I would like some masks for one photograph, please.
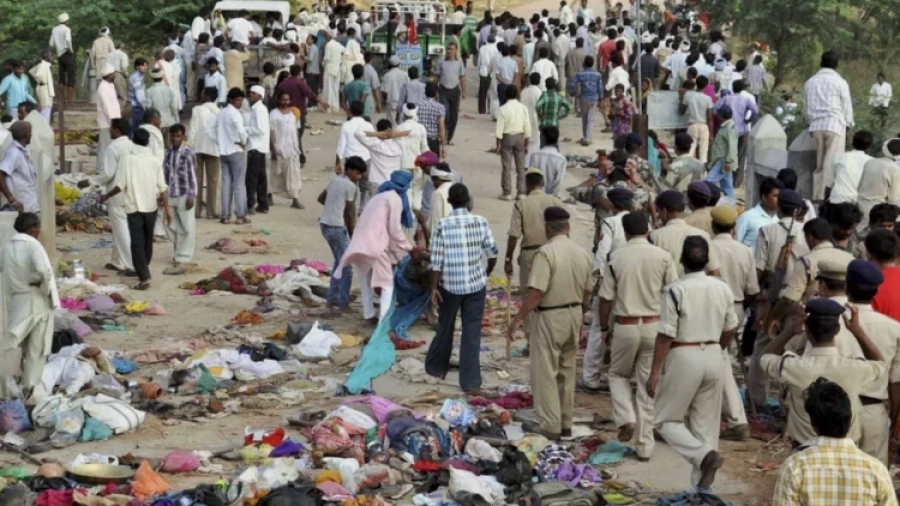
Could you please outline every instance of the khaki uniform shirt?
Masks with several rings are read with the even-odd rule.
[[[860,435],[857,416],[861,407],[859,396],[864,387],[870,384],[883,375],[886,369],[884,363],[843,357],[835,347],[809,348],[801,357],[787,350],[783,355],[766,354],[761,357],[761,365],[771,378],[785,383],[788,388],[787,404],[788,408],[787,433],[796,441],[805,445],[816,438],[816,434],[810,423],[804,404],[804,391],[820,377],[833,381],[842,387],[850,398],[853,414],[851,429],[848,435],[851,439],[858,440]]]
[[[700,209],[695,210],[684,218],[686,224],[704,231],[710,236],[714,235],[712,224],[711,207],[705,207]]]
[[[644,238],[635,238],[630,240],[623,246],[609,255],[599,293],[600,298],[609,301],[614,301],[613,312],[614,316],[659,316],[664,288],[678,279],[677,269],[673,260],[667,251],[651,244]]]
[[[792,217],[781,218],[779,222],[768,225],[760,229],[757,239],[755,255],[756,267],[759,271],[763,271],[771,273],[775,271],[782,248],[787,241],[788,232],[791,226]],[[806,243],[802,229],[803,223],[795,221],[793,225],[793,240],[792,259],[795,260],[809,253],[809,249]],[[793,261],[789,259],[785,279],[789,279],[792,273]]]
[[[511,237],[521,238],[521,246],[524,250],[540,246],[547,242],[543,213],[546,208],[554,206],[563,206],[563,202],[557,197],[545,194],[542,190],[533,190],[525,199],[515,202],[513,210],[510,228],[508,234]]]
[[[736,241],[729,233],[715,235],[709,247],[715,250],[721,262],[720,276],[729,286],[733,292],[734,302],[743,302],[746,295],[753,296],[760,292],[753,255],[748,246]]]
[[[734,310],[733,296],[728,285],[719,278],[709,276],[702,272],[685,274],[682,278],[667,287],[663,296],[658,332],[672,338],[677,342],[690,343],[720,342],[722,332],[735,330],[739,322]]]
[[[627,241],[622,223],[622,218],[630,211],[622,211],[614,216],[603,218],[600,224],[600,235],[594,257],[593,268],[593,274],[598,277],[603,275],[608,258],[612,252],[625,245]]]
[[[781,295],[794,302],[798,302],[805,298],[805,294],[818,275],[818,262],[825,259],[832,259],[848,263],[853,260],[853,255],[837,248],[831,242],[827,241],[816,246],[806,255],[800,258],[795,262],[790,276],[787,280],[787,285]]]
[[[684,274],[682,265],[680,261],[685,239],[690,236],[700,236],[710,243],[710,236],[704,231],[687,224],[684,219],[672,219],[663,227],[652,231],[650,235],[650,242],[664,249],[670,253],[677,266],[679,277]],[[721,266],[717,253],[711,248],[709,252],[709,261],[707,267],[707,272],[719,270]]]
[[[591,256],[567,236],[559,235],[551,239],[539,249],[535,256],[528,287],[542,291],[543,295],[539,308],[547,308],[577,303],[583,303],[585,295],[590,290]]]
[[[861,391],[861,395],[881,400],[888,400],[888,383],[900,383],[900,322],[895,320],[872,309],[871,304],[855,304],[859,311],[860,324],[869,338],[882,355],[886,371],[874,382],[868,385]]]

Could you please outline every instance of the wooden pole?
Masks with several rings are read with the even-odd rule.
[[[60,90],[57,91],[58,105],[58,120],[59,142],[59,163],[60,171],[66,173],[70,171],[66,163],[65,149],[66,143],[65,137],[66,133],[64,115],[65,117],[65,99],[66,87],[60,83]]]
[[[511,279],[507,276],[507,282],[505,287],[506,301],[507,304],[506,313],[507,330],[511,327],[511,323],[512,319],[511,314]],[[511,359],[511,338],[507,336],[505,354],[507,362]]]

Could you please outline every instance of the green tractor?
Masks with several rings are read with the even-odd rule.
[[[446,41],[452,34],[454,28],[462,25],[447,24],[447,8],[442,2],[430,0],[376,0],[372,5],[374,29],[365,42],[367,51],[373,53],[373,65],[380,74],[387,70],[387,60],[392,56],[397,56],[401,62],[401,68],[405,70],[413,66],[419,67],[421,76],[429,75],[432,68],[436,67],[445,54]],[[407,27],[404,23],[409,14],[416,20],[417,40],[415,44],[410,44],[407,40]],[[389,10],[399,13],[400,24],[389,20]]]

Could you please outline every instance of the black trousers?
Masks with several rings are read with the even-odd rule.
[[[434,152],[439,157],[442,155],[440,150],[441,146],[440,140],[436,139],[428,138],[427,143],[430,151]]]
[[[458,120],[461,95],[461,89],[458,87],[452,89],[441,86],[439,89],[440,101],[446,110],[446,138],[448,142],[452,141]]]
[[[157,215],[157,211],[145,213],[139,212],[127,214],[127,222],[130,234],[132,261],[136,272],[140,281],[145,282],[151,279],[151,275],[149,269],[149,264],[153,255],[153,234]]]
[[[514,86],[501,83],[498,83],[497,90],[499,101],[500,106],[504,106],[507,100],[506,97],[506,92],[507,88]]]
[[[480,76],[479,83],[478,106],[479,114],[487,114],[489,111],[488,92],[491,84],[491,76],[486,77]]]
[[[266,172],[266,155],[256,150],[249,150],[247,157],[247,168],[245,180],[248,210],[252,208],[256,205],[258,210],[265,211],[269,209],[267,177]]]
[[[306,79],[307,85],[312,89],[314,93],[318,94],[320,92],[319,88],[320,84],[320,74],[307,74]],[[311,106],[315,104],[307,104]]]
[[[453,294],[441,287],[439,289],[442,300],[438,312],[438,324],[435,336],[430,345],[426,355],[425,366],[427,374],[437,377],[442,377],[448,373],[453,347],[455,322],[457,315],[461,313],[462,332],[459,357],[460,365],[459,379],[462,390],[466,391],[479,389],[482,384],[480,368],[480,342],[486,292],[484,288],[477,292],[463,295]]]

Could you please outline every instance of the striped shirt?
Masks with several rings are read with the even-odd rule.
[[[136,71],[130,76],[129,81],[130,94],[129,96],[132,107],[143,107],[146,102],[144,75],[140,72]]]
[[[847,129],[854,125],[853,107],[849,87],[846,81],[833,69],[823,68],[814,76],[807,81],[804,88],[805,100],[805,114],[809,122],[809,132],[828,131],[843,135]]]
[[[194,199],[197,192],[197,182],[195,176],[195,172],[196,158],[193,150],[185,145],[182,145],[178,150],[171,146],[166,152],[164,158],[163,168],[165,180],[168,187],[168,195],[172,198],[176,198],[185,196],[190,199]]]
[[[487,281],[487,273],[482,260],[483,255],[494,259],[499,253],[498,247],[493,237],[489,223],[484,217],[471,214],[465,209],[454,209],[449,216],[438,221],[432,233],[431,265],[433,271],[441,273],[441,284],[444,289],[452,294],[461,295],[475,293],[485,288]]]
[[[773,504],[785,506],[794,505],[820,506],[881,505],[898,505],[890,474],[884,464],[860,450],[851,439],[818,437],[810,447],[789,457],[782,466],[776,483]]]
[[[765,68],[761,65],[752,65],[747,68],[745,72],[745,76],[747,80],[750,92],[755,95],[760,94],[764,89],[767,74]]]

